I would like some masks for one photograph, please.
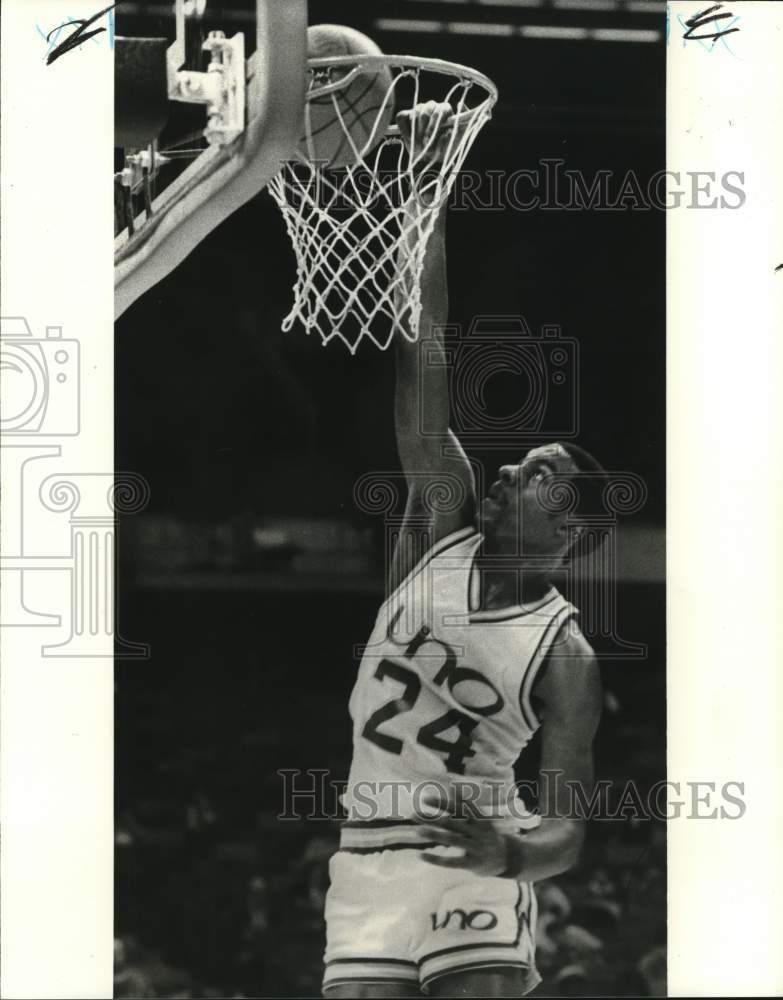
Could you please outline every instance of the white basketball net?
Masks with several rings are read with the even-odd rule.
[[[335,115],[351,148],[352,163],[339,169],[328,168],[304,154],[287,163],[268,187],[281,210],[296,254],[297,271],[294,306],[282,324],[287,332],[298,318],[308,333],[317,331],[324,344],[339,337],[353,354],[364,337],[385,350],[397,332],[412,342],[418,338],[421,309],[421,277],[426,247],[440,207],[445,202],[477,133],[490,116],[498,93],[490,80],[473,70],[436,60],[386,56],[311,59],[309,99],[330,93]],[[356,74],[379,64],[392,68],[393,80],[363,147],[358,147],[344,119],[338,94],[355,75],[346,76],[336,84],[328,84],[330,68],[355,67]],[[379,143],[377,138],[392,106],[397,112],[431,99],[449,102],[454,113],[440,131],[440,142],[446,133],[445,153],[439,163],[431,161],[435,135],[426,143],[404,145],[395,126],[388,129]],[[306,147],[312,151],[308,113],[304,114]],[[412,193],[416,194],[415,212],[406,207]]]

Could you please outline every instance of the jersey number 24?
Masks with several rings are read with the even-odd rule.
[[[416,671],[395,660],[384,658],[379,663],[373,676],[382,683],[387,677],[403,686],[400,695],[381,706],[370,715],[362,730],[362,736],[385,751],[399,755],[403,748],[403,740],[380,729],[383,724],[413,709],[421,692],[422,682]],[[465,774],[465,760],[476,755],[472,745],[472,735],[480,719],[453,708],[419,728],[416,735],[416,743],[445,756],[445,767],[450,773]],[[459,701],[456,691],[460,683],[470,681],[490,688],[493,699],[489,704],[464,706],[480,718],[494,715],[504,707],[503,698],[487,678],[472,668],[457,666],[456,652],[446,643],[432,636],[428,628],[424,625],[407,647],[401,657],[411,659],[424,643],[435,643],[442,648],[445,658],[432,680],[438,686],[446,683],[453,697]],[[458,736],[450,741],[440,734],[454,728],[458,729]]]

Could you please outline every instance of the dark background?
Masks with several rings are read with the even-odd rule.
[[[344,779],[351,754],[347,701],[356,665],[352,650],[371,628],[381,591],[383,526],[355,508],[353,484],[364,472],[397,469],[392,423],[393,357],[366,346],[356,354],[279,326],[291,303],[295,264],[278,210],[263,192],[211,234],[178,269],[130,308],[116,325],[116,468],[143,474],[152,488],[148,508],[120,524],[120,632],[151,646],[147,661],[118,661],[116,713],[117,888],[118,996],[135,974],[133,995],[291,995],[318,994],[324,861],[335,841],[333,825],[275,821],[283,803],[279,768],[325,768]],[[645,658],[606,658],[602,666],[609,699],[597,747],[597,775],[646,787],[665,774],[665,600],[661,566],[665,488],[665,220],[663,210],[519,211],[506,204],[500,211],[451,209],[448,225],[450,319],[467,327],[476,315],[522,314],[532,331],[553,323],[579,344],[579,440],[610,469],[634,472],[648,484],[646,507],[620,527],[657,557],[627,557],[617,590],[619,633],[648,648]],[[497,82],[501,100],[468,157],[467,168],[478,173],[534,169],[549,157],[591,180],[598,170],[611,170],[613,192],[631,169],[642,187],[664,166],[665,57],[663,12],[634,13],[624,4],[613,11],[414,2],[349,4],[310,1],[310,23],[343,22],[371,34],[386,52],[428,55],[474,66]],[[540,949],[547,994],[636,995],[653,992],[646,972],[665,940],[665,843],[654,823],[594,824],[582,865],[560,882],[571,910],[553,902],[552,952]],[[578,41],[378,31],[376,17],[660,30],[658,43]],[[118,5],[118,34],[167,35],[172,21],[135,4]],[[490,383],[488,408],[499,414],[512,410],[523,387],[508,375]],[[488,471],[516,456],[498,450],[472,450]],[[241,15],[242,3],[209,5],[218,28],[221,8]],[[343,543],[312,548],[320,529]],[[582,966],[584,978],[562,979],[564,967]],[[594,637],[598,651],[618,651],[601,635]],[[590,934],[599,946],[567,930],[574,926]],[[534,771],[534,747],[522,768]]]

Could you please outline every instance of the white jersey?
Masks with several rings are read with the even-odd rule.
[[[514,763],[540,724],[530,699],[536,676],[563,624],[577,612],[553,587],[537,603],[487,611],[478,610],[479,582],[474,560],[483,535],[467,527],[439,541],[381,607],[363,655],[349,705],[353,726],[353,761],[343,802],[348,812],[348,826],[410,818],[421,813],[421,796],[444,789],[451,794],[461,784],[463,798],[471,797],[482,811],[506,817],[514,794]]]

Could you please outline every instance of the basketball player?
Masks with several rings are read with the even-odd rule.
[[[331,883],[326,904],[327,943],[324,991],[327,998],[408,996],[513,997],[529,992],[540,980],[534,962],[535,899],[531,883],[564,872],[578,860],[585,824],[569,807],[568,785],[578,783],[588,795],[593,780],[591,747],[602,701],[596,656],[574,622],[576,611],[550,584],[549,577],[567,555],[574,528],[544,500],[547,486],[580,473],[606,476],[588,454],[570,444],[549,443],[502,467],[488,497],[477,505],[472,468],[449,426],[449,400],[445,366],[429,360],[422,368],[419,344],[397,338],[396,428],[399,456],[409,486],[405,518],[394,557],[388,593],[364,653],[351,699],[354,754],[344,802],[349,814],[330,865]],[[444,208],[427,246],[422,284],[421,330],[435,352],[443,350],[437,330],[447,319]],[[427,103],[397,117],[405,139],[431,148],[430,165],[443,155],[447,105]],[[513,764],[540,725],[542,731],[539,815],[528,814],[515,794]],[[453,503],[433,503],[438,487],[452,495]],[[406,208],[411,223],[422,202],[412,197]],[[440,429],[423,437],[420,427]]]

